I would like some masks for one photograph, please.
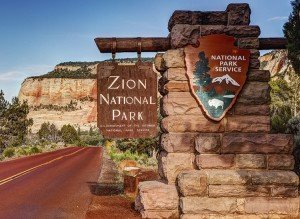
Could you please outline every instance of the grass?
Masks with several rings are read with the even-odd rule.
[[[20,147],[9,147],[4,150],[2,154],[3,158],[6,159],[4,158],[20,157],[35,154],[43,152],[41,151],[43,150],[39,147],[35,146],[29,146],[23,147],[24,146]]]
[[[42,144],[38,145],[30,145],[15,147],[8,147],[3,150],[2,154],[0,154],[0,160],[6,160],[10,158],[17,158],[32,155],[44,152],[52,151],[58,149],[59,147],[55,144],[51,143],[53,144],[45,145]]]
[[[15,149],[13,147],[9,147],[5,149],[2,154],[3,156],[9,158],[14,156],[15,154]]]
[[[105,141],[104,146],[111,159],[117,164],[124,160],[133,160],[137,162],[140,166],[145,167],[157,166],[157,161],[155,158],[151,157],[150,158],[147,154],[134,152],[130,152],[129,150],[123,151],[119,150],[117,147],[116,142],[112,141]]]

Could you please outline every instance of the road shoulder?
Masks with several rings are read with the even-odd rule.
[[[120,176],[116,166],[114,162],[110,158],[104,150],[103,152],[103,161],[100,176],[97,184],[91,185],[90,186],[91,193],[93,194],[91,203],[86,214],[86,219],[109,218],[120,218],[133,219],[140,218],[140,214],[133,209],[133,200],[123,195],[123,189],[122,176]]]

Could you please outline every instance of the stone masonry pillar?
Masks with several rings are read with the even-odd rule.
[[[156,56],[155,61],[155,68],[162,73],[159,90],[163,96],[161,103],[161,112],[164,117],[161,123],[163,131],[160,142],[161,151],[158,159],[161,182],[143,182],[139,184],[139,192],[136,202],[136,207],[141,213],[144,218],[237,218],[277,218],[298,217],[299,203],[298,191],[299,177],[292,171],[294,164],[294,159],[292,155],[293,145],[293,136],[285,134],[270,134],[270,123],[269,110],[270,92],[268,83],[270,79],[270,75],[268,71],[259,70],[259,44],[258,37],[260,33],[259,27],[249,25],[251,12],[248,4],[230,4],[225,11],[211,12],[175,11],[169,21],[170,38],[172,49]],[[190,91],[186,72],[184,47],[188,45],[196,45],[199,37],[212,34],[226,34],[235,37],[237,47],[251,50],[250,64],[246,82],[234,106],[220,122],[215,122],[206,118]]]

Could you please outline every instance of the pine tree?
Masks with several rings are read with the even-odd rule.
[[[2,118],[4,113],[7,109],[8,105],[8,101],[6,101],[4,97],[4,93],[1,89],[0,92],[0,118]]]
[[[25,138],[29,131],[29,128],[33,123],[32,119],[28,119],[27,116],[29,112],[29,105],[25,102],[21,103],[18,98],[13,98],[11,103],[5,100],[3,91],[0,91],[0,151],[4,149],[5,147],[10,146],[18,146],[24,142]]]
[[[94,132],[93,133],[93,128],[91,126],[89,130],[89,135],[92,136]]]
[[[210,77],[209,73],[210,69],[209,65],[208,58],[205,57],[205,53],[204,52],[200,52],[199,55],[199,61],[196,62],[196,69],[194,74],[196,78],[196,82],[201,86],[206,86],[210,84],[212,79]]]
[[[294,69],[297,74],[300,74],[300,0],[295,0],[291,2],[293,9],[292,13],[290,14],[288,22],[284,24],[284,34],[287,39],[287,41],[288,57],[292,64]]]
[[[63,141],[68,144],[72,144],[77,142],[75,141],[79,141],[80,139],[77,132],[75,128],[69,124],[68,125],[64,125],[61,129],[61,133]]]
[[[0,94],[0,150],[5,147],[5,133],[6,129],[5,127],[6,123],[6,119],[5,116],[4,116],[8,106],[8,102],[5,100],[3,91],[1,89]]]
[[[33,120],[31,119],[27,119],[27,116],[29,112],[29,107],[27,103],[27,102],[20,103],[19,99],[15,97],[15,98],[12,99],[12,102],[5,113],[5,116],[7,120],[7,125],[9,133],[9,135],[13,136],[12,146],[16,146],[21,144],[24,140],[26,135],[28,134],[28,130],[31,125],[33,124]]]
[[[48,140],[50,135],[50,124],[49,122],[46,122],[42,123],[42,124],[38,132],[39,139],[42,140]]]
[[[292,110],[291,106],[290,101],[292,98],[293,90],[285,80],[281,78],[277,78],[279,79],[273,80],[270,82],[271,90],[270,97],[271,95],[271,103],[270,107],[271,117],[271,121],[272,131],[275,132],[284,133],[286,129],[287,122],[292,118]]]
[[[49,128],[50,132],[50,140],[53,141],[57,141],[59,136],[59,131],[55,125],[56,124],[51,124]]]

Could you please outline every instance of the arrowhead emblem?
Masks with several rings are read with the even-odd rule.
[[[210,35],[199,38],[200,43],[198,47],[189,46],[185,47],[185,58],[190,89],[197,101],[201,106],[207,117],[216,121],[220,121],[234,104],[242,88],[246,81],[249,64],[250,50],[240,49],[234,46],[235,39],[233,37],[225,35]]]

